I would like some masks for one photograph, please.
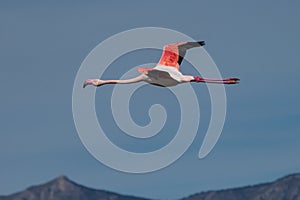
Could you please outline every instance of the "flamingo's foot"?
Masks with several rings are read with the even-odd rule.
[[[228,79],[224,79],[224,83],[227,84],[238,84],[240,80],[239,78],[226,78]]]

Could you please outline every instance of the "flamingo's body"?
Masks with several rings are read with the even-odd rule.
[[[174,86],[180,83],[181,83],[184,78],[184,76],[180,71],[175,68],[170,67],[161,65],[159,65],[153,68],[138,68],[138,71],[144,75],[145,79],[144,81],[154,85],[163,86],[165,87]]]
[[[90,79],[85,81],[83,87],[85,87],[88,85],[101,86],[105,84],[126,84],[144,81],[151,84],[160,86],[165,87],[174,86],[181,83],[192,82],[202,82],[224,84],[235,84],[239,82],[239,78],[215,79],[208,79],[197,76],[183,75],[179,70],[180,65],[182,61],[187,50],[194,47],[205,46],[204,40],[200,42],[183,42],[166,45],[164,48],[163,53],[156,67],[152,68],[138,68],[138,71],[142,74],[139,76],[131,79],[123,80],[110,80]]]

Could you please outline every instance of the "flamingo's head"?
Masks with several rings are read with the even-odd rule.
[[[89,79],[85,81],[83,85],[83,89],[84,88],[89,85],[98,86],[99,85],[98,82],[99,82],[98,79]]]

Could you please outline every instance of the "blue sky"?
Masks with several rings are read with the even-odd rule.
[[[86,186],[114,191],[121,193],[154,198],[173,199],[206,190],[226,188],[270,181],[286,174],[300,172],[299,147],[300,115],[298,82],[300,41],[299,10],[300,3],[296,1],[201,1],[182,2],[164,1],[65,1],[50,1],[46,2],[34,1],[0,1],[0,78],[1,82],[0,115],[0,194],[9,194],[22,190],[31,185],[42,183],[62,174]],[[133,28],[151,26],[170,28],[182,32],[196,39],[204,40],[208,43],[205,48],[213,58],[224,77],[241,77],[241,83],[233,87],[226,87],[228,105],[225,125],[221,138],[209,156],[202,160],[197,160],[197,151],[203,136],[200,131],[194,143],[183,157],[169,167],[153,173],[135,175],[118,172],[105,166],[92,157],[84,147],[77,134],[72,115],[72,92],[75,76],[83,60],[97,44],[114,34]],[[118,61],[114,64],[123,64],[129,69],[132,64],[147,62],[156,62],[160,55],[155,51],[146,55],[138,52]],[[204,85],[194,86],[204,111],[202,115],[204,130],[209,116],[207,91]],[[106,109],[105,104],[113,86],[97,89],[98,110]],[[115,131],[114,124],[108,115],[105,124]],[[152,101],[138,95],[136,101]],[[143,113],[136,112],[136,119],[143,119]],[[114,74],[114,70],[106,72],[110,77]],[[123,143],[114,136],[115,143]],[[172,131],[172,127],[168,123],[166,128]],[[170,121],[179,119],[172,117]],[[157,143],[148,147],[156,147]],[[148,121],[140,120],[142,124]]]

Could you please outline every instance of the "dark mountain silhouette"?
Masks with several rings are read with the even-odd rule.
[[[270,183],[260,184],[252,186],[238,188],[230,189],[215,191],[204,192],[197,194],[191,196],[183,199],[184,200],[300,200],[300,174],[293,174],[295,175],[290,175]]]
[[[7,196],[0,196],[0,200],[147,200],[144,198],[121,195],[116,193],[88,188],[75,183],[71,181],[65,176],[61,176],[45,184],[31,187],[21,192]],[[277,180],[273,182],[251,186],[223,190],[203,192],[181,199],[182,200],[300,200],[300,174],[293,174]]]
[[[147,200],[144,198],[137,198],[139,197],[121,195],[116,193],[100,190],[91,189],[80,185],[74,182],[69,180],[66,176],[61,176],[45,184],[40,185],[31,187],[21,192],[7,196],[0,196],[0,200]]]

